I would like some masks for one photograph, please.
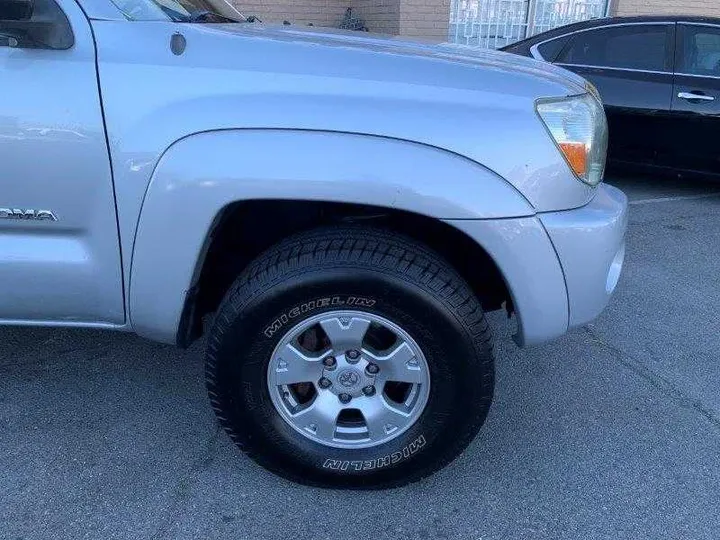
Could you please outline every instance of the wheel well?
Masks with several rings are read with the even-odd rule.
[[[405,234],[439,253],[468,282],[486,311],[498,310],[505,303],[508,313],[512,311],[511,297],[502,275],[494,262],[484,249],[464,233],[437,219],[399,210],[366,205],[309,201],[255,200],[235,203],[225,208],[215,223],[204,250],[205,256],[199,261],[194,284],[188,293],[178,334],[178,345],[187,346],[203,334],[203,316],[215,311],[231,284],[247,265],[264,251],[292,234],[322,226],[343,223],[364,223]]]

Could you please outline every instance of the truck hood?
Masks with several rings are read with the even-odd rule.
[[[249,23],[245,24],[217,24],[193,25],[193,29],[206,34],[214,34],[219,38],[238,37],[298,46],[302,49],[311,48],[309,59],[316,55],[319,62],[324,61],[320,49],[342,49],[348,60],[353,60],[367,69],[366,73],[373,78],[383,76],[381,66],[387,66],[387,61],[399,66],[404,62],[424,60],[423,64],[430,70],[432,64],[450,66],[457,68],[471,68],[475,72],[482,70],[512,77],[520,76],[527,81],[533,80],[556,85],[562,93],[573,94],[585,91],[585,82],[583,78],[569,71],[545,62],[541,62],[534,59],[492,50],[478,49],[446,43],[440,44],[409,41],[397,37],[328,28],[266,25]],[[453,85],[453,77],[437,82]],[[325,65],[328,74],[333,74],[332,66]],[[393,76],[388,72],[384,72],[384,76]],[[401,69],[406,79],[408,74]]]

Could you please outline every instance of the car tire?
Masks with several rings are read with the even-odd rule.
[[[206,383],[209,397],[220,424],[243,452],[267,469],[295,482],[322,487],[373,489],[399,486],[424,478],[452,461],[469,445],[484,422],[493,396],[494,372],[491,333],[479,301],[464,280],[439,255],[405,236],[372,228],[344,226],[340,228],[314,230],[283,241],[256,259],[236,280],[219,306],[209,336],[206,357]],[[365,370],[349,368],[339,375],[323,370],[317,380],[277,386],[273,377],[287,376],[288,363],[275,357],[283,339],[298,349],[301,338],[335,362],[350,366],[352,351],[344,352],[333,345],[343,339],[322,330],[332,323],[344,332],[357,322],[367,328],[361,347]],[[330,424],[302,426],[293,410],[332,405],[346,384],[365,384],[357,378],[370,377],[371,352],[387,346],[394,364],[384,372],[388,382],[379,383],[377,396],[352,398],[360,409],[343,410]],[[364,413],[364,405],[382,399],[382,413],[402,421],[370,427],[375,413]],[[326,373],[336,381],[328,391],[319,387],[319,380]],[[404,362],[397,352],[405,341],[413,351]],[[298,362],[290,365],[328,370],[314,363]],[[421,382],[403,382],[407,369],[415,370],[408,379]],[[321,321],[306,331],[302,325],[316,320]],[[296,338],[289,334],[294,327],[304,332]],[[417,407],[421,394],[426,397],[421,412]],[[363,443],[334,437],[360,437]],[[393,383],[393,369],[402,371]],[[333,434],[322,440],[318,433]]]

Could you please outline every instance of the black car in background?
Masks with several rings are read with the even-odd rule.
[[[596,86],[605,105],[610,127],[610,162],[649,165],[674,170],[720,175],[720,19],[673,16],[664,16],[597,19],[569,25],[540,34],[506,47],[502,50],[547,61],[578,73]]]

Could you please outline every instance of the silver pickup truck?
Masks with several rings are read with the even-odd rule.
[[[483,424],[494,392],[492,338],[484,312],[504,308],[516,318],[516,342],[522,346],[542,343],[598,316],[615,288],[623,262],[627,207],[623,193],[602,183],[608,131],[601,102],[590,85],[569,72],[525,58],[493,52],[475,52],[330,30],[250,24],[222,2],[202,0],[0,0],[0,320],[2,324],[89,327],[134,332],[149,339],[185,347],[206,333],[206,383],[212,408],[233,441],[256,462],[287,478],[317,486],[388,487],[419,480],[448,463],[468,445]]]

